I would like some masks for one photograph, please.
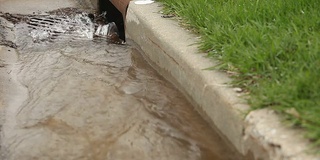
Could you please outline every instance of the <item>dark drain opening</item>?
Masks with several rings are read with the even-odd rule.
[[[118,29],[120,39],[124,40],[125,42],[125,26],[123,13],[120,12],[114,5],[110,0],[99,0],[98,4],[99,6],[99,12],[102,13],[105,11],[107,12],[106,17],[107,21],[110,22],[115,22],[116,25]],[[120,3],[122,2],[120,1],[119,1]]]

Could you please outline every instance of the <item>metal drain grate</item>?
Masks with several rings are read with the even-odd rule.
[[[119,38],[117,27],[113,22],[107,24],[105,17],[105,13],[101,14],[96,17],[95,18],[93,14],[89,14],[85,12],[80,12],[79,10],[70,8],[56,10],[42,15],[24,15],[18,14],[0,13],[0,17],[2,17],[15,24],[21,23],[26,24],[27,29],[34,42],[62,42],[75,40],[82,39],[103,40],[107,41],[111,43],[122,44],[125,42]]]
[[[27,20],[28,28],[32,29],[31,30],[30,33],[31,35],[34,39],[34,41],[43,41],[47,40],[50,41],[61,40],[80,39],[84,39],[82,38],[88,39],[88,38],[92,39],[93,37],[94,29],[94,25],[91,21],[90,18],[85,15],[84,15],[79,14],[82,16],[74,17],[68,17],[52,15],[46,16],[30,17],[28,21]]]

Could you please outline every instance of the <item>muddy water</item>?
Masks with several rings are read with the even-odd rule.
[[[5,28],[13,33],[6,33],[6,37],[10,37],[17,47],[17,49],[1,46],[0,53],[0,94],[1,136],[0,159],[7,160],[62,159],[93,160],[226,160],[237,160],[244,159],[219,137],[217,133],[202,119],[178,90],[155,72],[144,60],[139,52],[128,44],[122,45],[110,44],[104,39],[82,39],[64,38],[54,41],[47,41],[35,42],[25,22],[11,26],[9,22],[5,22],[7,24]]]

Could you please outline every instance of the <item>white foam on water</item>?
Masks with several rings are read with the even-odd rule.
[[[107,36],[109,32],[109,24],[105,25],[99,25],[95,33],[95,35],[100,36]]]
[[[50,33],[46,31],[40,30],[32,30],[30,33],[30,35],[33,39],[33,41],[37,41],[36,42],[45,40],[49,38],[50,37]]]
[[[75,31],[79,33],[79,34],[91,39],[93,38],[94,32],[94,24],[88,16],[87,14],[77,14],[75,17],[75,21],[76,23],[79,27],[80,28]]]
[[[73,17],[67,16],[61,16],[53,15],[45,17],[34,19],[32,20],[37,21],[38,21],[39,25],[39,26],[32,30],[29,35],[33,38],[34,41],[43,41],[55,35],[61,36],[68,35],[72,35],[75,37],[80,38],[93,39],[95,29],[94,28],[94,24],[91,20],[87,15],[86,13],[80,13],[82,14],[77,14]],[[51,20],[54,22],[49,23],[45,20]]]

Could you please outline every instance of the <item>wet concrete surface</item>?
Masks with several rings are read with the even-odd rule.
[[[70,39],[66,38],[51,42],[34,42],[25,23],[14,25],[0,17],[2,28],[2,40],[13,42],[17,47],[16,49],[5,46],[0,46],[0,119],[1,131],[0,146],[1,160],[67,159],[102,160],[151,160],[240,160],[245,158],[241,156],[203,120],[193,107],[176,88],[161,77],[152,69],[135,48],[127,44],[123,45],[111,44],[103,39]],[[0,4],[6,1],[1,0]]]

